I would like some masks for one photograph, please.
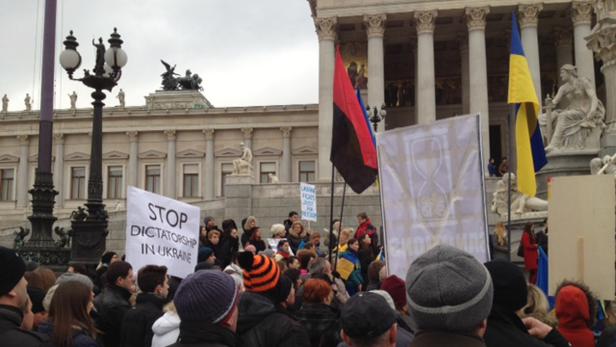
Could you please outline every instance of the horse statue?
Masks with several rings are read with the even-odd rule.
[[[189,70],[187,70],[185,76],[177,79],[178,85],[179,85],[179,89],[184,90],[203,90],[203,89],[200,84],[201,84],[202,80],[199,76],[198,74],[194,74]]]

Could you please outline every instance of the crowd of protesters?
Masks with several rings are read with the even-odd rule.
[[[333,236],[322,239],[320,233],[306,227],[292,211],[286,220],[269,228],[260,228],[256,218],[250,215],[241,222],[241,233],[233,219],[223,221],[220,229],[213,217],[206,218],[200,231],[199,262],[192,274],[183,279],[168,275],[166,266],[148,265],[136,270],[113,251],[105,253],[96,272],[74,265],[59,276],[48,268],[25,262],[12,250],[0,247],[0,347],[48,346],[61,347],[266,346],[334,346],[412,346],[506,347],[510,346],[599,347],[616,346],[616,316],[608,302],[605,309],[584,283],[565,281],[557,288],[553,310],[542,291],[528,282],[534,275],[529,253],[537,252],[536,239],[529,227],[522,239],[527,274],[514,263],[498,260],[482,264],[464,251],[445,245],[435,246],[410,264],[405,279],[387,273],[378,231],[365,213],[359,213],[355,230],[336,221]],[[333,265],[327,258],[329,247],[333,252]]]

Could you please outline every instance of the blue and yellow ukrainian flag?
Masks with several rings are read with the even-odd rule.
[[[535,173],[541,169],[547,162],[545,151],[538,121],[540,106],[528,64],[522,44],[516,16],[512,15],[512,38],[510,59],[508,104],[515,104],[516,116],[515,134],[516,144],[518,190],[526,195],[533,197],[536,195],[536,186]]]

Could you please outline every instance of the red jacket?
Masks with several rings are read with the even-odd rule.
[[[521,241],[524,248],[524,261],[526,270],[538,270],[538,246],[535,240],[527,232],[523,232]]]
[[[368,217],[368,219],[359,225],[355,233],[354,238],[358,240],[360,240],[367,234],[369,234],[372,239],[374,234],[375,236],[376,234],[376,230],[375,226],[373,226],[370,219]]]
[[[594,335],[590,328],[591,321],[589,304],[585,293],[578,287],[571,285],[566,285],[559,290],[556,300],[556,315],[558,319],[558,329],[563,336],[571,343],[573,347],[595,347]]]

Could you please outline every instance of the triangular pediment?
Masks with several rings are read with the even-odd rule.
[[[179,158],[203,158],[205,155],[205,153],[197,150],[192,149],[188,149],[177,153],[176,157],[177,156]]]
[[[129,155],[126,153],[125,153],[118,151],[111,151],[103,154],[103,159],[128,159]]]
[[[282,151],[279,149],[271,147],[264,147],[258,149],[254,151],[254,155],[257,156],[278,156],[282,154]]]
[[[28,161],[30,162],[34,162],[34,163],[38,162],[38,154],[33,154],[28,157]],[[55,155],[52,155],[52,162],[55,161]]]
[[[76,152],[65,155],[64,161],[76,161],[89,160],[90,158],[90,156],[88,154],[80,152]]]
[[[19,161],[19,157],[6,154],[2,154],[4,155],[0,155],[0,163],[15,163]]]
[[[215,156],[218,157],[240,157],[242,153],[241,150],[240,150],[236,148],[226,147],[217,151],[216,150]]]
[[[142,159],[162,159],[166,158],[167,154],[156,150],[149,150],[139,154],[139,158]]]
[[[311,146],[300,146],[302,147],[295,148],[292,152],[292,154],[297,155],[312,155],[317,154],[317,149]]]

